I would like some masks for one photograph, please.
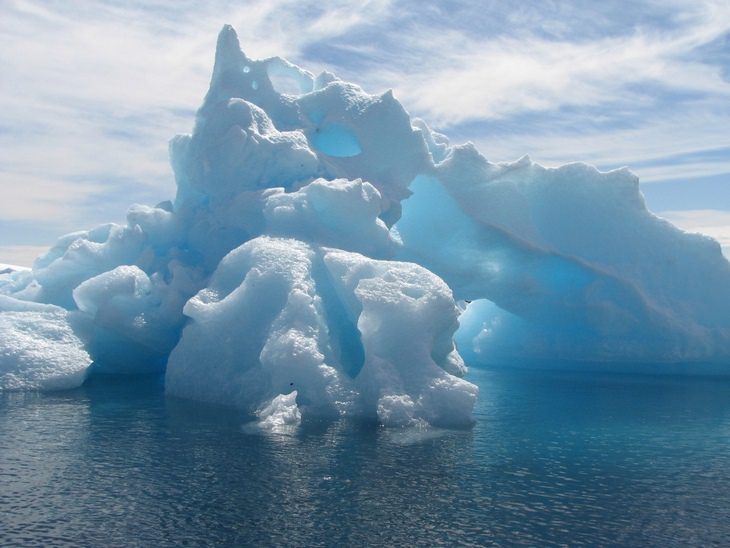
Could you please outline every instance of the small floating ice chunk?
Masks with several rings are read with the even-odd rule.
[[[261,429],[277,433],[281,433],[288,432],[297,427],[301,421],[301,414],[296,402],[297,392],[296,390],[288,394],[280,394],[274,398],[264,407],[257,412],[258,420],[258,425]]]

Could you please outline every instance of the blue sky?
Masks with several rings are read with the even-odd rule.
[[[60,234],[110,221],[122,221],[130,203],[153,204],[174,196],[174,184],[167,160],[167,142],[174,134],[191,131],[194,113],[207,90],[217,32],[225,22],[235,26],[246,54],[253,57],[280,55],[314,72],[327,69],[375,94],[391,87],[411,115],[421,117],[456,143],[471,139],[490,161],[511,161],[527,153],[537,162],[551,166],[573,161],[586,161],[604,170],[627,165],[640,176],[649,208],[685,228],[710,234],[730,250],[730,2],[709,0],[618,1],[607,3],[568,1],[514,2],[464,1],[402,2],[385,0],[317,2],[285,0],[213,2],[6,0],[0,4],[0,207],[0,262],[27,264]]]

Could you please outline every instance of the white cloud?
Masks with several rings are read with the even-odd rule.
[[[715,176],[718,175],[727,175],[728,183],[730,183],[730,159],[723,161],[703,161],[675,164],[667,164],[655,167],[641,167],[634,170],[639,176],[641,181],[645,183],[664,182],[679,180],[689,180]]]
[[[86,196],[95,191],[96,187],[92,184],[76,183],[67,183],[63,185],[63,192],[59,194],[56,181],[34,176],[0,171],[0,186],[3,190],[0,202],[0,219],[7,221],[19,221],[31,217],[37,219],[54,219],[60,223],[70,220],[76,220],[80,212],[81,203]]]
[[[659,118],[635,121],[631,127],[606,128],[591,123],[590,114],[580,116],[586,118],[583,125],[578,117],[571,119],[576,128],[562,126],[552,127],[549,121],[532,127],[518,128],[506,135],[501,133],[491,134],[488,121],[485,125],[483,138],[475,139],[476,146],[492,161],[513,160],[526,153],[540,163],[550,166],[560,165],[572,161],[582,161],[600,166],[628,166],[640,176],[642,182],[657,182],[730,173],[730,157],[719,155],[704,155],[706,159],[685,163],[680,162],[678,157],[730,148],[730,111],[701,103],[696,105],[688,104],[674,112],[664,113]]]
[[[519,112],[553,110],[563,107],[652,101],[651,94],[641,91],[635,85],[649,82],[678,91],[716,94],[730,98],[730,83],[723,80],[717,68],[686,58],[689,53],[730,31],[730,4],[702,2],[684,6],[683,25],[677,29],[653,29],[638,27],[629,35],[604,36],[589,40],[550,39],[533,33],[517,32],[513,35],[477,36],[454,30],[431,32],[424,28],[409,39],[409,66],[387,66],[371,75],[381,84],[393,86],[407,105],[426,116],[434,125],[449,126],[469,120],[502,118]]]
[[[35,259],[47,251],[50,246],[11,245],[13,246],[0,246],[0,255],[3,261],[0,265],[0,270],[5,267],[11,267],[15,266],[26,267],[31,267]]]

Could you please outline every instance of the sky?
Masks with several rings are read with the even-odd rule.
[[[627,166],[639,176],[648,208],[683,228],[708,234],[730,251],[730,4],[727,0],[545,1],[454,1],[338,0],[327,2],[303,0],[176,1],[134,0],[122,1],[1,0],[0,13],[0,263],[28,265],[62,234],[108,222],[122,222],[131,203],[154,204],[173,197],[175,186],[167,155],[167,143],[176,133],[189,133],[209,82],[218,30],[227,22],[237,29],[243,50],[254,59],[279,55],[315,73],[326,69],[374,94],[391,89],[407,110],[456,142],[473,141],[489,161],[514,161],[525,154],[546,167],[582,160],[605,170]]]

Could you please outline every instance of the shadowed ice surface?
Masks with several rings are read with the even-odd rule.
[[[480,544],[543,544],[564,543],[667,545],[730,543],[730,380],[724,379],[473,370],[469,378],[481,386],[474,429],[458,431],[402,431],[349,421],[304,425],[289,435],[257,433],[231,412],[166,398],[157,380],[96,380],[74,391],[53,394],[13,393],[0,395],[0,544],[146,545],[201,544],[249,545]]]

